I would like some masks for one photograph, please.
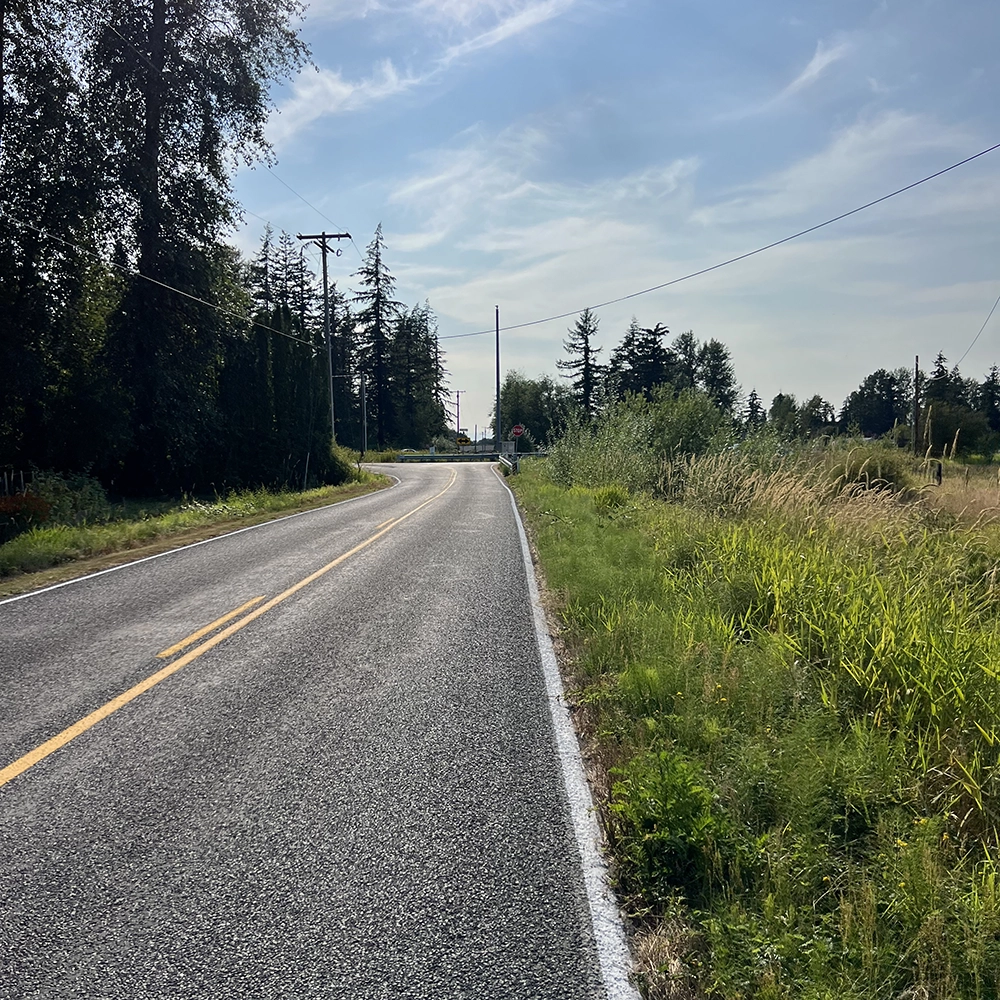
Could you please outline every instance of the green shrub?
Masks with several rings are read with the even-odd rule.
[[[113,508],[101,483],[96,479],[85,474],[61,474],[51,470],[33,470],[31,490],[49,504],[50,511],[48,520],[58,524],[71,525],[105,523],[113,517]]]
[[[678,890],[695,906],[701,905],[712,885],[720,882],[723,876],[722,850],[729,847],[730,832],[725,819],[715,804],[715,797],[697,766],[674,752],[642,752],[622,767],[611,770],[615,780],[610,806],[622,886],[650,903],[665,902]]]
[[[628,505],[631,499],[629,491],[618,483],[612,483],[595,490],[594,495],[595,508],[602,514],[609,514]]]
[[[649,488],[656,480],[660,464],[652,445],[652,419],[641,405],[628,406],[620,403],[595,424],[577,424],[570,427],[561,439],[551,446],[545,468],[553,481],[567,487],[578,486],[593,488],[613,484],[635,491]]]

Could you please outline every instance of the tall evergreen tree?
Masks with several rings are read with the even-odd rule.
[[[765,424],[767,416],[761,400],[755,388],[752,388],[748,396],[742,417],[744,425],[748,430],[752,430],[762,426]]]
[[[6,0],[0,22],[0,366],[4,379],[0,397],[0,463],[47,465],[57,458],[75,463],[98,459],[103,437],[99,410],[104,393],[99,366],[92,363],[105,337],[107,314],[116,306],[121,286],[95,266],[92,256],[105,242],[98,213],[103,171],[103,152],[88,119],[87,98],[74,74],[73,27],[68,8],[22,0]]]
[[[663,325],[659,323],[650,328],[643,328],[639,340],[639,349],[638,366],[643,395],[648,399],[652,397],[653,390],[659,385],[672,382],[672,374],[671,357],[663,341],[670,331]]]
[[[594,345],[599,323],[597,316],[588,309],[583,311],[573,328],[569,330],[569,337],[564,343],[564,349],[570,356],[569,360],[560,359],[556,361],[557,369],[569,373],[563,377],[572,379],[570,384],[574,399],[581,417],[588,422],[595,416],[602,369],[596,358],[602,349]]]
[[[840,422],[845,430],[853,426],[870,436],[880,436],[886,434],[898,423],[907,423],[911,409],[912,378],[907,371],[899,370],[892,372],[880,368],[864,379],[860,386],[847,397],[841,409]]]
[[[658,323],[653,328],[641,328],[634,316],[622,341],[612,353],[608,369],[608,380],[613,396],[620,400],[629,394],[640,394],[649,400],[655,387],[669,381],[671,376],[671,358],[662,341],[669,332],[666,327]]]
[[[800,436],[804,438],[811,438],[824,433],[829,433],[833,430],[836,418],[834,407],[819,395],[814,395],[801,406],[798,413],[798,428]]]
[[[795,395],[778,393],[773,399],[768,412],[768,423],[782,434],[790,438],[796,436],[798,429],[798,407]]]
[[[622,340],[611,353],[610,360],[606,373],[606,381],[609,396],[618,399],[622,399],[629,394],[641,393],[641,344],[642,330],[635,316],[633,316]]]
[[[403,304],[393,298],[395,282],[384,260],[385,246],[380,222],[373,239],[368,245],[361,268],[355,275],[359,279],[360,290],[353,298],[360,308],[355,316],[359,339],[361,368],[367,380],[367,399],[369,426],[373,426],[378,448],[383,450],[389,442],[394,426],[394,411],[391,387],[391,359],[390,350],[393,324]]]
[[[331,325],[334,377],[334,393],[338,441],[359,451],[362,446],[361,371],[358,332],[350,298],[335,283],[330,291]]]
[[[949,370],[944,352],[939,352],[935,359],[934,366],[930,374],[923,382],[923,394],[925,402],[936,403],[944,403],[954,405],[961,403],[961,398],[964,392],[957,370]]]
[[[1000,368],[996,365],[992,365],[979,390],[978,399],[980,411],[985,414],[989,426],[992,431],[1000,431]]]
[[[676,391],[681,391],[685,389],[693,389],[698,387],[701,368],[701,347],[692,330],[688,330],[678,335],[671,344],[671,349],[674,356],[676,373],[673,382]]]
[[[423,447],[436,436],[447,432],[446,413],[443,405],[444,373],[441,366],[435,319],[428,303],[400,313],[397,319],[391,346],[391,376],[396,424],[392,440],[401,447]]]
[[[141,274],[210,301],[217,297],[227,255],[220,250],[224,232],[235,216],[228,182],[234,160],[251,160],[267,152],[264,130],[269,110],[267,84],[295,72],[307,54],[288,21],[300,12],[295,0],[211,0],[196,4],[173,3],[168,0],[124,0],[107,15],[83,25],[84,47],[81,64],[91,103],[91,120],[106,149],[106,207],[122,224],[119,234],[128,259]],[[130,282],[109,338],[108,359],[117,376],[121,425],[127,430],[131,446],[121,460],[123,479],[143,488],[169,488],[187,482],[222,428],[213,398],[223,337],[232,334],[233,323],[221,324],[219,314],[138,276]]]
[[[697,384],[721,410],[731,415],[740,391],[728,350],[723,343],[713,338],[699,348],[697,356]]]

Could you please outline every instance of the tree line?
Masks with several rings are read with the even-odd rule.
[[[589,308],[580,315],[563,344],[567,357],[555,361],[566,383],[560,383],[546,375],[533,380],[517,370],[508,372],[501,388],[501,412],[506,438],[515,423],[525,425],[526,445],[534,448],[557,438],[571,422],[588,423],[614,405],[634,396],[650,400],[667,390],[675,396],[697,393],[716,409],[734,417],[740,391],[728,348],[716,338],[701,342],[688,330],[669,340],[669,329],[661,323],[643,328],[634,316],[618,345],[611,351],[606,363],[601,360],[603,349],[596,342],[599,324],[597,316]]]
[[[303,249],[286,234],[267,233],[254,259],[245,261],[226,240],[242,215],[230,189],[233,167],[270,157],[264,133],[271,83],[292,77],[309,57],[293,23],[302,12],[298,0],[123,0],[101,16],[75,0],[8,0],[0,16],[0,360],[5,379],[0,399],[0,467],[89,470],[119,493],[148,493],[240,485],[332,481],[342,473],[332,449],[322,299]],[[362,386],[374,445],[422,443],[445,428],[443,365],[430,306],[404,307],[395,300],[379,227],[357,273],[357,295],[333,289],[334,404],[337,441],[361,446]]]
[[[588,423],[627,398],[697,395],[741,433],[768,426],[779,436],[804,439],[841,434],[858,434],[870,437],[891,436],[900,447],[913,448],[921,454],[992,454],[1000,448],[1000,368],[993,364],[982,381],[965,377],[939,352],[929,373],[905,367],[873,371],[845,400],[839,410],[818,394],[800,402],[793,394],[777,393],[768,407],[753,388],[745,395],[738,384],[728,348],[716,338],[701,343],[691,330],[669,339],[669,329],[661,323],[643,328],[634,317],[619,343],[602,362],[603,349],[597,342],[599,321],[591,310],[583,310],[564,342],[565,357],[555,361],[564,383],[547,376],[532,378],[517,370],[508,371],[501,390],[501,410],[506,438],[515,423],[526,426],[526,447],[539,447],[559,437],[571,423]]]

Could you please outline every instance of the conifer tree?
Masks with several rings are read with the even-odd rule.
[[[992,431],[1000,431],[1000,368],[996,365],[992,365],[979,390],[979,408],[985,415],[989,426]]]
[[[669,380],[670,370],[670,356],[662,341],[669,331],[660,323],[651,328],[641,328],[634,316],[622,341],[612,353],[608,369],[608,381],[611,392],[619,400],[632,393],[650,398],[655,387]]]
[[[718,340],[713,338],[699,348],[697,356],[697,384],[722,411],[732,414],[739,393],[739,389],[728,349]]]
[[[745,427],[750,430],[763,426],[766,421],[766,413],[761,400],[754,387],[752,388],[747,398],[746,405],[743,412],[743,422]]]
[[[651,328],[642,328],[638,343],[638,370],[642,393],[648,398],[652,398],[653,391],[657,386],[671,382],[672,370],[670,353],[663,342],[669,331],[664,325],[657,323]]]
[[[564,349],[570,356],[569,360],[560,359],[555,362],[558,369],[570,373],[562,377],[571,378],[571,389],[579,414],[585,422],[594,419],[597,406],[597,397],[603,370],[596,358],[602,349],[594,345],[593,341],[596,336],[599,323],[597,316],[588,308],[583,311],[573,328],[568,331],[569,337],[564,343]]]
[[[93,256],[105,242],[98,212],[103,173],[102,151],[87,116],[87,100],[75,75],[69,12],[55,4],[44,5],[28,0],[7,0],[0,8],[0,372],[0,464],[48,465],[58,458],[76,464],[99,460],[115,434],[105,434],[101,411],[106,395],[102,366],[95,361],[105,338],[107,317],[117,304],[122,283],[95,266]]]
[[[675,359],[676,372],[673,382],[676,391],[698,387],[701,371],[701,348],[691,329],[678,335],[670,346]]]
[[[445,409],[443,405],[444,373],[441,366],[435,319],[428,303],[402,311],[396,321],[391,347],[391,377],[396,423],[393,441],[401,447],[422,447],[447,430]]]
[[[145,278],[171,285],[203,300],[217,301],[231,275],[226,269],[225,231],[236,215],[229,184],[233,163],[267,154],[264,128],[269,114],[268,83],[297,71],[308,53],[288,22],[300,12],[294,0],[205,0],[196,4],[157,0],[121,0],[104,16],[82,20],[78,27],[82,45],[78,63],[90,101],[91,127],[104,146],[104,209],[113,217],[127,262],[143,276],[131,278],[108,336],[107,359],[115,378],[119,425],[127,437],[117,461],[120,484],[146,490],[191,486],[199,468],[228,427],[216,407],[222,341],[235,330],[234,322]]]
[[[374,428],[378,449],[384,449],[390,440],[394,425],[394,411],[391,387],[391,358],[390,354],[392,326],[403,304],[393,298],[395,282],[384,260],[385,246],[380,222],[371,241],[368,245],[361,268],[354,275],[360,279],[360,290],[353,298],[359,307],[356,317],[360,355],[360,367],[367,380],[367,402],[369,426]]]

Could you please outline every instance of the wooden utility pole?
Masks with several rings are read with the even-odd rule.
[[[322,250],[323,299],[324,303],[324,329],[327,351],[330,411],[331,425],[331,443],[336,446],[334,400],[334,380],[332,342],[329,299],[327,257],[328,251],[339,257],[343,251],[338,247],[330,251],[327,241],[333,239],[351,239],[350,233],[336,233],[332,234],[324,232],[319,234],[297,234],[297,238],[301,240],[311,240]]]

